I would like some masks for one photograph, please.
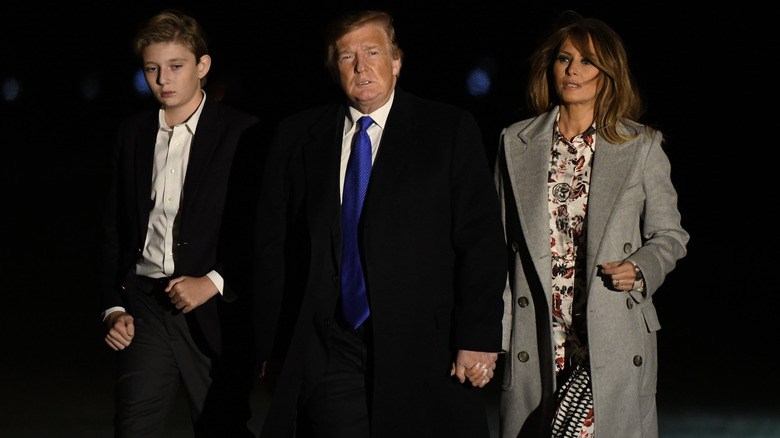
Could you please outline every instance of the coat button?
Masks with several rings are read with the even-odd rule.
[[[643,359],[640,355],[636,355],[633,359],[633,364],[638,367],[639,365],[640,367],[643,363]]]
[[[337,274],[333,274],[332,279],[334,283],[338,283],[339,281],[339,275]]]
[[[526,351],[522,351],[517,354],[517,358],[519,361],[524,363],[528,361],[530,357],[528,353]]]
[[[523,308],[527,307],[529,305],[529,301],[527,297],[521,297],[519,298],[518,298],[517,302],[520,307]]]
[[[513,252],[517,252],[518,250],[518,244],[516,242],[512,242],[511,244],[511,248]]]
[[[626,301],[626,305],[628,309],[632,309],[633,307],[633,300],[630,298],[629,297]]]
[[[633,250],[631,243],[625,243],[623,249],[624,253],[627,254],[632,254]]]

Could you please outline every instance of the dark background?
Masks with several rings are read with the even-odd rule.
[[[482,126],[487,154],[493,158],[501,128],[528,115],[524,107],[527,59],[562,10],[569,9],[607,21],[624,39],[647,109],[641,120],[665,132],[684,227],[692,234],[687,254],[654,298],[663,328],[659,333],[660,363],[658,394],[662,436],[780,436],[777,363],[776,184],[774,113],[769,109],[776,93],[776,50],[769,36],[774,15],[748,2],[702,6],[643,4],[593,4],[514,1],[506,5],[487,2],[417,2],[405,5],[399,2],[373,2],[363,6],[393,12],[399,41],[406,55],[398,86],[420,96],[455,104],[470,110]],[[166,7],[178,7],[196,16],[209,33],[213,63],[207,91],[224,102],[260,116],[272,127],[281,117],[340,96],[322,66],[323,24],[347,8],[347,3],[284,3],[211,1],[182,3],[8,4],[0,6],[0,81],[18,80],[19,92],[12,101],[0,95],[0,170],[3,235],[0,268],[0,437],[111,436],[113,356],[102,340],[96,285],[100,209],[107,177],[104,162],[118,119],[156,103],[133,90],[133,78],[138,66],[130,50],[130,40],[143,21]],[[468,73],[478,66],[491,74],[489,93],[472,97],[465,86]],[[764,433],[754,435],[739,426],[746,419]],[[706,417],[709,425],[686,423],[686,419]]]

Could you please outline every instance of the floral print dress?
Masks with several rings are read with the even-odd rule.
[[[594,146],[594,127],[570,140],[566,139],[560,134],[557,121],[555,127],[548,182],[548,198],[550,217],[552,298],[553,346],[556,373],[559,382],[557,393],[558,406],[552,428],[554,437],[571,437],[594,438],[593,405],[587,356],[586,337],[584,333],[584,308],[575,297],[584,292],[584,277],[581,272],[584,268],[585,246],[585,221]]]

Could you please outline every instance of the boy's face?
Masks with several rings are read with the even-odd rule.
[[[190,49],[176,42],[164,42],[150,44],[143,51],[143,69],[146,81],[152,93],[167,111],[175,112],[182,111],[187,112],[187,117],[196,110],[202,98],[201,87],[201,80],[209,71],[211,61],[209,56],[204,54],[199,61]]]

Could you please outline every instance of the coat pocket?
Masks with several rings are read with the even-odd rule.
[[[641,309],[645,324],[648,332],[654,332],[660,330],[661,326],[658,318],[655,306],[652,303],[652,301],[648,301]]]

